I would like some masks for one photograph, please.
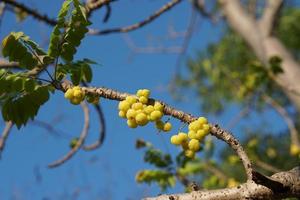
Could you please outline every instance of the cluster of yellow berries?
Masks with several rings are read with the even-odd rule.
[[[171,143],[175,145],[181,145],[184,151],[186,156],[190,158],[194,158],[196,152],[200,150],[200,142],[202,142],[205,136],[209,134],[210,127],[206,118],[202,117],[199,117],[198,119],[190,123],[188,129],[189,129],[188,133],[180,132],[176,135],[171,136]]]
[[[86,95],[84,91],[78,86],[77,86],[70,88],[65,92],[64,97],[69,100],[71,101],[69,102],[75,105],[77,105],[79,104],[86,98],[89,103],[98,104],[99,102],[99,96],[95,95]]]
[[[172,125],[168,122],[164,123],[161,119],[163,116],[163,108],[164,108],[162,104],[158,102],[155,102],[154,105],[148,105],[149,98],[150,94],[150,91],[146,89],[141,89],[137,91],[136,96],[138,97],[132,96],[127,96],[126,99],[120,102],[118,107],[119,111],[119,116],[127,119],[127,125],[131,128],[135,128],[138,126],[145,126],[149,121],[154,122],[155,122],[156,126],[158,129],[166,132],[171,130],[172,129]]]

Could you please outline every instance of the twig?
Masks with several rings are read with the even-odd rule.
[[[5,147],[5,144],[10,132],[12,127],[13,127],[13,123],[11,121],[7,121],[9,122],[6,122],[6,125],[2,133],[2,135],[0,139],[0,160],[1,158],[1,154]]]
[[[247,175],[247,179],[250,180],[252,179],[252,166],[250,161],[247,155],[237,139],[229,132],[222,129],[216,124],[210,124],[211,129],[210,130],[211,134],[219,139],[224,141],[235,151],[242,161]],[[123,93],[110,89],[102,87],[97,88],[95,87],[82,87],[82,89],[86,94],[97,95],[101,97],[113,100],[117,100],[119,101],[124,100],[127,96],[131,95],[127,93]],[[164,114],[172,116],[180,120],[185,123],[189,123],[197,119],[196,117],[182,111],[176,109],[170,106],[165,103],[160,101],[164,107]],[[65,82],[62,85],[62,90],[66,90],[71,87],[69,83]],[[154,103],[155,99],[150,99],[149,102]]]
[[[48,165],[49,168],[52,168],[57,167],[61,165],[67,161],[68,160],[72,158],[73,156],[81,147],[83,145],[88,133],[89,126],[90,120],[89,114],[89,110],[86,102],[82,102],[81,105],[82,108],[84,113],[84,126],[79,138],[77,142],[76,143],[75,147],[74,147],[64,156],[60,159]]]
[[[260,160],[261,159],[256,158],[255,161],[255,165],[265,170],[273,173],[277,173],[281,171],[283,171],[275,167],[274,166]]]
[[[151,22],[160,16],[160,15],[169,10],[182,1],[183,0],[171,0],[171,1],[163,6],[157,11],[156,12],[145,19],[141,21],[131,25],[125,27],[108,29],[104,30],[90,30],[89,33],[93,35],[102,35],[111,33],[115,33],[122,32],[122,33],[132,31],[142,27]]]
[[[300,142],[298,136],[299,134],[297,130],[293,121],[286,110],[285,110],[283,106],[282,106],[271,97],[265,94],[262,94],[262,97],[265,102],[269,104],[282,116],[288,127],[290,131],[291,140],[291,144],[292,143],[300,147]]]
[[[97,141],[89,145],[83,146],[82,149],[86,151],[94,150],[95,149],[99,148],[102,144],[104,142],[106,129],[104,115],[100,106],[101,105],[96,105],[94,106],[96,110],[99,117],[100,128],[99,131],[99,137]]]
[[[2,1],[23,11],[35,18],[48,24],[52,26],[55,26],[57,23],[58,22],[54,19],[49,18],[48,16],[44,14],[40,14],[37,10],[31,8],[22,3],[20,3],[16,1],[12,0],[2,0]]]

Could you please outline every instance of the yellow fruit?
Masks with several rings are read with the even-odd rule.
[[[72,100],[74,92],[73,89],[72,90],[71,88],[67,90],[64,95],[65,98],[70,100],[71,98]]]
[[[146,89],[143,89],[142,92],[142,96],[146,97],[147,99],[150,95],[150,90]]]
[[[202,128],[205,132],[207,135],[209,133],[210,129],[210,128],[209,124],[204,124],[203,123]]]
[[[82,99],[84,97],[84,93],[80,90],[74,90],[73,95],[76,99],[77,98]]]
[[[202,124],[198,122],[200,121],[197,120],[195,121],[194,121],[190,123],[188,128],[190,129],[188,130],[192,130],[196,131],[202,128]]]
[[[229,178],[227,183],[227,187],[230,188],[235,187],[239,185],[239,181],[238,183],[234,178]]]
[[[172,144],[176,145],[180,145],[181,143],[179,139],[178,135],[173,135],[170,140]]]
[[[154,111],[154,107],[151,105],[149,105],[145,107],[144,110],[146,114],[152,114],[150,113]]]
[[[127,111],[130,107],[130,104],[126,101],[121,101],[118,106],[119,110]]]
[[[132,104],[131,108],[135,110],[139,110],[143,109],[143,104],[139,102]]]
[[[143,96],[139,97],[139,102],[141,102],[143,104],[147,104],[148,102],[148,98],[147,98]]]
[[[77,105],[81,103],[82,99],[77,98],[73,97],[75,98],[70,99],[70,101],[72,104]]]
[[[125,100],[130,104],[136,103],[137,101],[137,99],[135,97],[131,96],[127,96]]]
[[[163,108],[164,108],[162,104],[159,102],[155,102],[154,104],[154,108],[155,110],[163,112]]]
[[[179,134],[178,132],[178,137],[180,141],[180,143],[182,143],[188,140],[188,137],[186,133],[180,132]]]
[[[127,120],[127,125],[131,128],[136,128],[138,126],[136,122],[134,121],[136,120]]]
[[[143,90],[141,89],[139,89],[136,94],[138,97],[144,96],[143,95]]]
[[[196,132],[193,130],[189,130],[188,135],[189,138],[192,139],[196,139]]]
[[[153,121],[155,121],[160,120],[163,115],[163,113],[161,111],[155,110],[152,112],[151,112],[150,116],[150,120]]]
[[[122,109],[120,112],[119,110],[119,117],[124,118],[126,118],[126,111],[125,113]]]
[[[75,90],[80,90],[82,89],[78,86],[76,86],[71,89]]]
[[[300,154],[300,148],[295,144],[291,144],[290,149],[290,154],[294,156]]]
[[[203,124],[207,124],[208,122],[206,118],[204,117],[199,117],[197,120],[199,123],[203,125]]]
[[[169,122],[168,122],[164,124],[163,127],[163,131],[166,132],[170,131],[172,128],[172,124]]]
[[[135,118],[137,114],[137,112],[133,109],[129,109],[126,114],[126,118],[129,119],[135,119]]]
[[[147,124],[148,123],[148,119],[146,114],[142,113],[140,113],[136,115],[135,120],[138,125],[143,126]]]
[[[199,141],[195,139],[191,139],[189,142],[188,147],[189,145],[189,149],[195,152],[199,151],[200,147],[200,142]]]
[[[195,157],[195,152],[194,152],[190,150],[186,150],[185,152],[185,156],[192,159]]]
[[[202,129],[201,129],[197,131],[195,135],[195,139],[199,140],[203,140],[203,138],[208,134]]]
[[[164,128],[164,121],[163,123],[160,119],[159,121],[156,121],[155,125],[156,123],[156,128],[160,130],[163,130]]]

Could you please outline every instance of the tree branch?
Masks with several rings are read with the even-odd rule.
[[[214,199],[223,200],[232,200],[255,199],[278,199],[290,197],[300,197],[300,167],[297,167],[291,170],[283,172],[277,173],[271,176],[271,178],[263,176],[258,176],[257,177],[261,183],[267,185],[268,187],[258,184],[252,181],[248,181],[241,185],[233,188],[229,188],[216,190],[206,190],[196,191],[189,193],[176,194],[166,195],[162,195],[157,197],[147,198],[144,200],[200,200],[210,200]],[[255,173],[257,175],[260,173]],[[282,187],[279,189],[280,185]]]
[[[0,160],[1,158],[1,154],[5,147],[5,145],[6,141],[9,136],[12,126],[13,128],[13,123],[11,121],[7,121],[9,122],[6,122],[6,125],[2,133],[2,135],[0,139]]]
[[[216,124],[210,124],[210,131],[212,135],[225,142],[235,151],[240,158],[244,166],[248,180],[252,180],[252,170],[253,172],[252,166],[250,160],[242,147],[237,139],[229,132],[222,129]],[[134,96],[127,93],[123,93],[110,89],[102,87],[97,88],[95,87],[82,87],[82,89],[86,94],[97,95],[104,98],[114,100],[120,101],[124,100],[128,96]],[[164,107],[164,114],[169,115],[180,120],[185,123],[190,123],[198,118],[192,115],[176,109],[163,102],[159,101]],[[67,82],[62,83],[62,90],[66,91],[66,90],[72,86]],[[152,99],[148,99],[150,104],[154,104],[156,100]]]
[[[75,147],[72,148],[65,156],[58,160],[53,162],[54,163],[49,164],[48,167],[51,168],[57,167],[61,165],[67,161],[67,160],[71,159],[76,152],[81,148],[84,143],[87,136],[89,127],[90,119],[89,114],[89,110],[86,102],[82,102],[81,105],[82,108],[84,113],[84,126],[79,138],[77,142],[76,143]]]
[[[14,7],[18,8],[23,11],[35,18],[48,24],[52,26],[55,26],[57,23],[58,22],[54,19],[49,18],[47,15],[39,13],[38,10],[30,8],[30,7],[25,5],[25,4],[17,2],[18,1],[10,0],[1,0],[4,2]]]
[[[88,151],[96,149],[100,147],[104,141],[105,137],[105,133],[106,129],[104,115],[100,106],[101,105],[96,105],[94,106],[97,112],[99,118],[100,126],[99,133],[99,137],[97,141],[89,145],[83,146],[82,149],[86,151]]]
[[[276,16],[277,16],[279,11],[283,4],[283,0],[267,0],[265,9],[262,17],[259,22],[259,24],[263,33],[264,36],[270,35],[274,27],[276,20]]]
[[[292,143],[296,145],[300,148],[300,142],[298,136],[299,134],[297,130],[293,121],[286,110],[277,102],[271,97],[265,94],[263,94],[262,97],[264,101],[272,106],[282,117],[286,123],[288,127],[289,131],[290,129],[291,143]]]
[[[122,32],[120,33],[129,32],[135,30],[144,26],[148,24],[160,16],[160,15],[169,10],[182,1],[183,0],[171,0],[171,1],[163,6],[157,11],[156,12],[145,19],[141,21],[131,25],[125,27],[108,29],[104,30],[90,30],[89,33],[93,35],[101,35],[113,33],[117,33]]]

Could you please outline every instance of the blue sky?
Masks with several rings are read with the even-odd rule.
[[[31,124],[20,130],[13,129],[0,162],[0,199],[48,199],[70,199],[79,192],[79,197],[74,199],[138,199],[144,196],[152,196],[158,194],[160,189],[155,185],[138,185],[133,178],[138,170],[151,167],[143,162],[143,153],[134,148],[135,141],[138,137],[151,142],[156,146],[175,155],[180,151],[168,143],[171,134],[158,134],[152,125],[132,130],[126,126],[126,121],[118,117],[117,102],[102,99],[101,103],[107,124],[106,140],[101,148],[92,152],[79,152],[69,161],[61,167],[54,169],[48,169],[46,165],[60,157],[69,150],[68,144],[71,139],[79,135],[83,121],[83,115],[79,106],[74,106],[68,103],[60,92],[56,92],[40,111],[37,119],[50,123],[61,132],[60,136],[55,136],[43,129]],[[85,38],[78,50],[76,58],[89,58],[101,64],[93,66],[94,75],[93,86],[104,86],[124,92],[134,93],[138,88],[147,88],[151,90],[151,96],[164,101],[177,108],[196,115],[201,115],[198,102],[191,98],[184,102],[175,101],[171,96],[168,90],[168,86],[174,73],[177,54],[136,54],[132,57],[132,52],[126,43],[122,34],[112,34],[103,36],[89,36]],[[166,1],[131,0],[113,3],[111,18],[107,24],[103,24],[101,20],[104,13],[104,9],[95,12],[92,18],[94,28],[103,28],[115,27],[132,24],[146,17],[162,6]],[[191,7],[189,1],[184,1],[152,23],[127,35],[139,46],[147,46],[151,45],[149,38],[162,38],[168,35],[167,27],[172,23],[177,31],[184,31],[188,25],[191,13]],[[0,32],[1,39],[11,31],[22,31],[41,44],[46,50],[51,27],[38,22],[30,17],[22,23],[16,23],[15,16],[8,12],[3,16]],[[206,47],[209,42],[217,41],[222,33],[221,25],[213,25],[198,16],[198,23],[197,30],[191,40],[187,55],[192,57],[198,51]],[[23,2],[55,18],[62,1],[45,1],[28,0]],[[224,125],[241,109],[234,106],[222,116],[209,116],[210,121]],[[94,141],[97,137],[98,124],[96,116],[92,109],[91,126],[87,143]],[[179,46],[183,43],[181,38],[174,40],[163,40],[163,45],[169,46]],[[271,121],[279,119],[273,111],[265,114]],[[177,186],[168,192],[182,192],[181,186]],[[174,131],[180,127],[179,121],[171,120],[174,125]],[[285,129],[284,124],[279,123],[274,129]],[[235,135],[242,137],[237,127]],[[253,124],[259,123],[257,120],[252,120]],[[181,95],[190,97],[190,93]],[[1,129],[5,124],[1,122]],[[182,68],[185,62],[181,62]]]

